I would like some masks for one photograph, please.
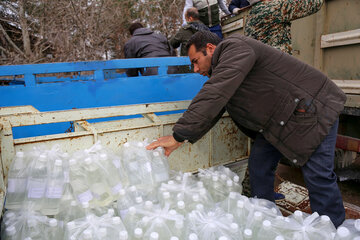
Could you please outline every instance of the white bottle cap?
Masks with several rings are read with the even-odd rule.
[[[133,185],[129,187],[129,191],[131,192],[135,192],[137,189],[135,185]]]
[[[225,236],[220,236],[218,240],[229,240],[229,238]]]
[[[88,209],[89,207],[89,202],[83,202],[81,203],[82,205],[83,210],[84,209]]]
[[[170,211],[169,209],[169,214],[172,216],[177,215],[177,214],[176,210],[172,209]]]
[[[24,240],[32,240],[32,238],[31,237],[28,237],[24,238]]]
[[[239,180],[239,175],[238,177],[237,175],[233,177],[233,181],[236,183],[238,183],[240,179]]]
[[[194,233],[191,233],[189,236],[189,240],[198,240],[198,236]]]
[[[225,181],[227,178],[226,174],[221,174],[220,176],[221,180]]]
[[[200,188],[203,188],[204,187],[204,183],[202,181],[198,181],[200,182],[197,182],[197,186]]]
[[[16,233],[16,229],[14,225],[7,227],[6,230],[6,235],[9,236],[14,236]]]
[[[6,212],[5,217],[7,220],[10,219],[14,218],[16,216],[14,212],[10,211],[8,212]]]
[[[47,159],[47,158],[46,154],[42,154],[39,156],[39,160],[42,161],[46,161]]]
[[[179,240],[179,238],[175,236],[173,236],[169,239],[172,240]]]
[[[256,211],[254,214],[254,219],[258,221],[261,221],[263,216],[262,212]]]
[[[172,185],[176,183],[172,180],[169,180],[168,183],[170,185]]]
[[[164,199],[166,199],[164,200],[170,199],[170,192],[166,191],[167,192],[163,192],[163,194],[162,194]]]
[[[124,145],[124,147],[130,147],[130,143],[128,142],[127,141]]]
[[[271,227],[271,222],[268,220],[264,220],[262,224],[262,225],[265,230],[269,230]]]
[[[216,224],[211,222],[211,223],[208,224],[208,226],[211,232],[213,232],[217,229],[217,225]]]
[[[337,230],[337,235],[342,238],[344,238],[350,236],[350,230],[349,232],[348,228],[344,227],[339,227]]]
[[[127,240],[128,238],[128,234],[126,230],[122,230],[124,231],[120,231],[119,235],[120,239],[121,240]]]
[[[141,221],[146,225],[148,222],[149,224],[150,218],[148,216],[144,216]]]
[[[118,224],[122,223],[121,222],[121,221],[120,217],[112,217],[112,223],[117,225]]]
[[[108,215],[112,217],[115,213],[115,210],[113,208],[109,208],[107,212]]]
[[[276,236],[275,240],[285,240],[283,236],[279,235],[277,236]]]
[[[100,160],[107,160],[108,157],[106,153],[102,153],[101,155],[100,153]]]
[[[194,194],[192,197],[192,200],[195,202],[199,202],[200,200],[200,198],[198,194]]]
[[[236,192],[230,192],[229,194],[229,198],[232,199],[236,199]]]
[[[69,230],[71,230],[75,228],[75,224],[72,220],[70,223],[69,221],[66,225]]]
[[[153,156],[156,157],[158,157],[160,155],[159,152],[155,152],[157,151],[153,152]]]
[[[328,216],[324,215],[322,215],[321,218],[321,222],[325,223],[329,223],[330,222],[330,218]]]
[[[206,195],[206,189],[205,188],[201,188],[200,190],[199,188],[199,194],[203,196]]]
[[[16,157],[23,158],[24,156],[24,152],[16,152]]]
[[[233,214],[229,213],[226,213],[226,218],[231,222],[232,222],[234,218]]]
[[[50,219],[49,221],[49,225],[52,227],[56,227],[58,222],[57,221],[56,219]]]
[[[301,211],[297,210],[294,212],[294,216],[298,217],[302,217],[303,215],[303,213]]]
[[[140,228],[135,228],[134,233],[135,237],[139,238],[142,237],[143,233],[143,230]]]
[[[360,232],[360,219],[356,219],[354,222],[354,226],[356,230]]]
[[[153,206],[153,202],[151,201],[145,201],[145,206],[147,209],[151,209]]]
[[[158,240],[159,238],[159,234],[156,232],[151,232],[150,236],[150,240]]]
[[[237,233],[239,229],[239,227],[237,223],[231,223],[230,227],[230,231],[233,233]]]
[[[76,201],[74,200],[73,199],[70,203],[70,206],[74,207],[78,205]]]
[[[246,238],[252,237],[252,230],[250,229],[245,229],[244,232],[244,237],[248,237]]]
[[[139,204],[143,202],[143,200],[141,196],[137,197],[136,196],[135,201],[138,205]]]
[[[182,210],[185,209],[185,205],[184,201],[178,201],[177,203],[177,207]]]
[[[137,211],[135,207],[131,206],[129,209],[129,214],[133,215],[136,214],[136,210]]]
[[[125,196],[126,192],[124,189],[120,189],[119,192],[120,197],[121,196]]]
[[[137,145],[139,147],[143,147],[145,145],[141,142],[138,142]]]
[[[196,206],[196,210],[201,211],[205,210],[204,209],[204,205],[202,204],[197,204]]]
[[[227,187],[232,187],[233,185],[233,181],[231,180],[227,180],[226,183]]]

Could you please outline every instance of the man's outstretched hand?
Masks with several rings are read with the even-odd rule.
[[[182,142],[178,142],[170,135],[171,136],[166,136],[156,139],[158,140],[152,143],[147,146],[146,147],[147,150],[152,150],[158,147],[163,147],[165,151],[165,155],[168,156],[175,150],[180,146],[182,145]]]

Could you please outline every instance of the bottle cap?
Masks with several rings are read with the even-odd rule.
[[[264,229],[270,229],[271,227],[271,222],[268,220],[264,220],[262,224]]]
[[[348,237],[350,234],[350,230],[349,232],[348,228],[344,227],[339,227],[337,230],[337,235],[342,238]]]
[[[158,157],[160,155],[159,152],[155,152],[157,151],[153,152],[153,156],[156,157]]]
[[[106,153],[102,153],[101,155],[100,153],[100,160],[107,160],[107,154]]]
[[[191,233],[189,236],[189,240],[198,240],[198,236],[194,233]]]
[[[237,223],[231,223],[230,228],[230,229],[232,233],[237,233],[239,229],[239,227]]]
[[[135,228],[134,233],[135,237],[140,238],[138,237],[142,237],[143,233],[143,230],[140,228]]]
[[[252,237],[252,230],[250,229],[245,229],[244,232],[244,237]]]
[[[177,204],[178,208],[181,209],[185,209],[185,205],[184,201],[178,201]]]
[[[120,230],[119,237],[120,235],[120,240],[127,240],[128,238],[128,234],[126,230],[122,230],[121,232]]]
[[[16,229],[14,225],[10,226],[6,228],[6,233],[8,236],[12,236],[16,234]]]
[[[91,239],[92,237],[92,231],[88,229],[86,229],[85,231],[84,229],[83,236],[84,234],[84,239]]]
[[[25,157],[24,156],[24,152],[16,152],[16,157],[21,158]]]
[[[220,236],[218,240],[229,240],[229,238],[225,236]]]
[[[70,159],[69,162],[70,167],[71,166],[76,164],[77,163],[76,159]]]
[[[237,207],[239,208],[243,208],[244,206],[244,201],[240,200],[238,200],[237,203]]]
[[[147,209],[151,209],[153,207],[153,203],[151,201],[147,201],[145,202],[145,206]]]
[[[238,177],[237,175],[233,177],[233,181],[236,183],[238,183],[240,179],[239,180],[239,175]]]
[[[89,157],[84,160],[85,164],[90,165],[92,163],[92,159]]]
[[[158,240],[159,238],[159,234],[156,232],[151,232],[150,237],[151,240]]]
[[[56,227],[58,222],[57,221],[56,219],[50,219],[49,221],[49,225],[52,227]]]
[[[63,165],[63,163],[61,159],[57,159],[56,161],[55,159],[55,166],[59,166],[58,167]]]

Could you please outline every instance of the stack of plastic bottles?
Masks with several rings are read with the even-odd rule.
[[[30,240],[39,239],[91,240],[106,239],[136,240],[140,239],[161,240],[237,240],[250,239],[259,240],[271,239],[281,240],[350,239],[360,240],[360,220],[346,220],[337,230],[327,216],[319,216],[316,212],[311,215],[298,211],[288,217],[284,217],[275,204],[263,199],[251,198],[241,195],[241,183],[243,179],[226,167],[220,166],[207,169],[199,169],[199,175],[171,171],[161,148],[150,152],[144,147],[149,143],[145,142],[129,142],[123,145],[117,153],[104,148],[99,142],[89,148],[69,154],[62,151],[57,144],[51,148],[37,147],[27,152],[17,152],[8,175],[8,183],[5,208],[1,229],[1,239],[9,240],[22,239]]]

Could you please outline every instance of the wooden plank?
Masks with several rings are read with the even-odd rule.
[[[352,44],[356,44],[360,43],[360,29],[354,29],[356,30],[352,30],[343,32],[334,33],[321,36],[321,48],[325,48],[339,46],[343,46]]]

